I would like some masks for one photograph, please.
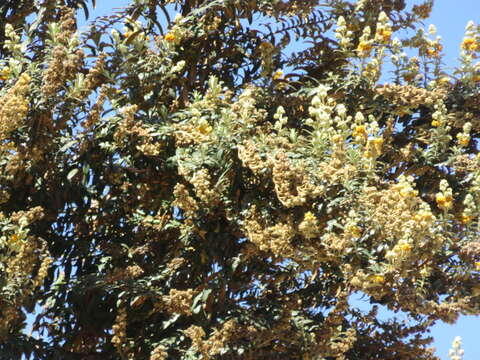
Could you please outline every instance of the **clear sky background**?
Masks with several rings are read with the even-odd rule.
[[[435,24],[438,31],[438,35],[442,36],[445,56],[444,59],[445,63],[451,70],[458,64],[457,60],[459,55],[460,48],[460,44],[464,35],[465,26],[469,20],[473,20],[476,24],[480,23],[480,0],[436,0],[431,18],[425,21],[425,29],[430,24]],[[480,360],[480,317],[468,316],[462,316],[456,324],[452,325],[444,324],[440,323],[434,326],[431,333],[435,340],[433,344],[437,350],[436,354],[443,360],[449,360],[448,352],[455,337],[461,336],[465,353],[464,360]],[[97,8],[91,14],[91,19],[99,15],[106,15],[110,13],[113,8],[122,7],[130,2],[127,0],[98,0]],[[408,0],[409,5],[420,2],[418,1]],[[83,23],[84,17],[80,16]]]

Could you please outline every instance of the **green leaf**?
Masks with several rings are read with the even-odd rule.
[[[70,182],[72,178],[78,173],[79,173],[79,169],[77,168],[75,168],[71,170],[70,171],[67,176],[67,178]]]

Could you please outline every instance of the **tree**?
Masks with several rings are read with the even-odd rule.
[[[89,2],[13,2],[24,9],[0,31],[4,40],[0,63],[0,359],[19,359],[22,355],[38,359],[434,359],[427,330],[437,321],[454,322],[458,315],[480,313],[480,249],[479,234],[480,180],[479,131],[480,127],[479,26],[469,22],[462,45],[461,66],[449,75],[442,66],[442,45],[432,26],[427,33],[420,25],[432,8],[431,0],[408,9],[404,0],[319,1],[285,0],[135,0],[125,9],[94,21],[86,32],[78,32],[76,22],[76,3],[88,10]],[[377,313],[379,305],[408,316],[409,322],[382,319]],[[353,293],[360,293],[372,304],[371,311],[361,312],[349,299]],[[27,333],[27,314],[37,310],[32,324],[36,337]],[[303,43],[305,50],[289,51],[289,44]]]

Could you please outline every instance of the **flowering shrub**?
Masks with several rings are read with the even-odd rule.
[[[461,65],[450,74],[442,66],[442,44],[433,25],[426,30],[419,24],[431,12],[431,0],[409,9],[403,0],[320,1],[220,0],[135,0],[127,8],[95,20],[86,32],[78,32],[73,2],[41,1],[12,10],[0,37],[0,291],[0,358],[50,359],[435,359],[427,330],[437,321],[454,322],[460,314],[480,314],[480,156],[477,151],[480,126],[480,26],[469,22],[460,50]],[[379,304],[408,316],[409,321],[384,320],[377,314]],[[370,311],[360,311],[349,298],[359,292],[372,304]],[[306,49],[293,53],[287,50],[294,40],[305,42]],[[29,335],[25,313],[34,312],[33,335]],[[406,48],[418,56],[407,56]]]

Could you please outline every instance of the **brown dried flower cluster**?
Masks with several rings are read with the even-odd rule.
[[[280,221],[273,225],[269,226],[260,222],[261,217],[255,206],[250,209],[250,217],[246,223],[246,230],[249,240],[254,244],[258,246],[261,251],[270,251],[277,256],[282,257],[295,257],[295,250],[291,243],[295,233],[293,226],[293,222],[292,218],[287,218],[285,222]]]
[[[191,315],[192,313],[191,306],[192,308],[192,300],[196,293],[194,289],[181,290],[175,289],[171,289],[168,296],[164,296],[162,299],[162,307],[166,309],[171,315],[176,313],[184,315]]]
[[[312,181],[306,171],[305,164],[300,164],[296,166],[291,166],[287,157],[284,153],[280,152],[276,156],[275,160],[273,160],[272,179],[275,185],[275,190],[278,198],[281,203],[288,208],[305,204],[309,198],[314,198],[322,194],[323,188],[312,183]]]
[[[211,359],[223,352],[224,348],[228,342],[234,340],[242,335],[242,329],[238,325],[235,320],[229,320],[222,324],[220,328],[216,328],[208,338],[204,339],[206,335],[204,330],[201,327],[193,325],[183,332],[192,340],[192,347],[197,351],[202,354],[204,359]]]
[[[150,356],[150,360],[167,360],[168,356],[168,354],[166,351],[165,347],[161,345],[159,345],[153,350]]]
[[[438,88],[431,91],[410,85],[385,84],[385,85],[377,87],[375,90],[376,93],[383,96],[387,101],[396,106],[396,111],[399,115],[408,114],[422,106],[431,106],[436,103],[440,99],[445,99],[447,92],[445,88]]]
[[[77,48],[72,40],[77,36],[76,31],[76,26],[75,15],[73,11],[69,9],[65,9],[58,24],[58,33],[55,34],[52,40],[56,45],[51,49],[50,60],[47,68],[44,72],[43,77],[42,94],[47,99],[53,96],[66,85],[67,81],[73,80],[83,65],[84,53],[82,49]]]
[[[8,137],[11,132],[19,128],[24,122],[29,109],[29,100],[27,96],[29,91],[31,78],[27,73],[23,73],[13,87],[9,89],[7,93],[0,98],[0,138],[2,141]]]
[[[12,215],[7,226],[10,230],[4,234],[0,246],[1,251],[0,256],[0,262],[5,270],[0,276],[0,280],[4,283],[9,284],[9,288],[3,289],[6,293],[1,292],[0,303],[1,307],[0,314],[0,340],[5,339],[15,326],[17,321],[22,320],[24,316],[22,310],[17,306],[33,295],[35,290],[39,288],[47,276],[52,260],[48,251],[46,242],[41,239],[29,235],[28,226],[42,218],[43,212],[41,207],[36,207],[26,211],[20,211]],[[5,214],[0,214],[1,221],[5,221]]]

